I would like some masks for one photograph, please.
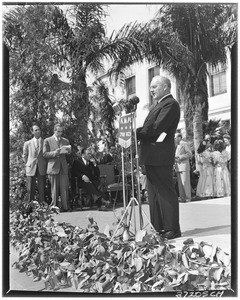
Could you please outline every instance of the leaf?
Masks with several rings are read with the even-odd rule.
[[[161,256],[166,248],[166,245],[158,245],[158,246],[155,250],[157,255],[158,254]]]
[[[227,277],[228,277],[229,274],[231,274],[231,267],[229,265],[225,268],[224,272],[224,276]]]
[[[138,230],[136,233],[135,237],[135,241],[138,242],[142,242],[145,235],[146,235],[146,231],[144,230]]]
[[[187,240],[183,241],[184,246],[185,245],[189,245],[194,244],[194,242],[192,238],[188,238]]]
[[[106,280],[106,282],[104,282],[102,286],[103,288],[103,292],[108,293],[110,292],[113,286],[112,282],[109,281],[111,280]]]
[[[217,281],[219,281],[221,277],[222,271],[223,273],[223,269],[221,266],[220,268],[215,270],[213,273],[213,278]]]
[[[173,276],[179,275],[178,274],[175,270],[171,270],[171,269],[167,271],[168,275]]]
[[[215,285],[214,281],[211,281],[210,285],[210,289],[213,290],[215,290]]]
[[[57,227],[58,232],[57,230],[57,235],[60,237],[67,237],[67,235],[62,227]]]
[[[108,238],[110,238],[110,228],[108,224],[105,226],[104,233]]]
[[[117,281],[122,284],[125,283],[129,282],[128,281],[128,277],[124,275],[125,276],[119,276],[117,277]]]
[[[205,258],[210,258],[213,250],[213,247],[207,244],[202,247],[204,254]]]
[[[123,233],[123,241],[128,241],[129,239],[130,238],[128,229],[125,229]]]
[[[158,286],[163,284],[164,282],[164,280],[162,279],[156,282],[152,285],[152,291],[155,291],[155,288]]]
[[[61,267],[66,268],[71,264],[68,262],[61,262],[60,265]]]
[[[199,271],[197,270],[188,270],[188,273],[192,275],[199,275]]]
[[[41,237],[37,237],[36,239],[35,237],[35,244],[41,245],[42,244]]]
[[[218,263],[225,265],[223,266],[227,266],[229,265],[231,260],[230,261],[230,256],[222,250],[219,247],[216,253],[216,255]]]
[[[73,282],[77,291],[78,288],[78,278],[75,274],[73,277]]]
[[[182,256],[182,261],[185,268],[188,268],[189,267],[187,258],[185,253],[183,253]]]
[[[98,292],[101,293],[103,292],[102,284],[101,283],[97,281],[95,284],[95,286]]]
[[[75,271],[75,268],[73,264],[70,264],[65,268],[69,271]]]
[[[174,288],[171,286],[167,286],[165,287],[164,287],[160,290],[164,292],[174,291]]]
[[[194,253],[191,253],[190,257],[193,259],[195,259],[197,256],[196,252],[192,252]]]
[[[136,271],[139,272],[142,267],[143,266],[141,257],[135,257],[134,260],[134,264],[136,267]]]
[[[79,288],[82,288],[84,284],[90,277],[88,274],[80,283],[79,281]]]
[[[98,253],[103,254],[105,253],[105,249],[102,245],[98,245],[97,248]]]
[[[217,247],[214,245],[212,248],[212,252],[210,256],[210,261],[213,262],[214,257],[216,253]]]

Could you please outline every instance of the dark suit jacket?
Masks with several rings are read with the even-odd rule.
[[[100,175],[100,171],[97,165],[96,168],[90,160],[88,165],[85,165],[84,161],[83,161],[81,157],[73,162],[72,170],[72,174],[71,175],[73,181],[76,176],[78,179],[78,186],[80,187],[83,185],[84,181],[82,180],[82,176],[85,175],[94,183],[96,183],[99,179]]]
[[[60,170],[61,164],[65,174],[68,174],[68,166],[65,154],[60,154],[60,156],[56,156],[55,151],[57,148],[58,150],[58,145],[54,135],[44,140],[43,149],[43,157],[47,158],[48,159],[47,168],[47,174],[51,175],[58,174]],[[61,137],[60,142],[60,147],[64,146],[65,145],[70,145],[69,141],[65,138]]]
[[[161,166],[168,165],[173,165],[175,161],[175,145],[174,138],[177,127],[179,122],[180,116],[180,107],[177,101],[170,95],[161,101],[154,107],[150,111],[144,122],[143,127],[137,128],[137,137],[140,142],[140,164],[145,165]],[[155,142],[163,131],[167,134],[163,142]]]
[[[101,161],[101,164],[107,164],[113,162],[114,159],[113,156],[108,153],[104,155]]]

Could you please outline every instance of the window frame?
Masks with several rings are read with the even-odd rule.
[[[150,88],[150,84],[152,80],[152,78],[158,75],[160,75],[160,66],[158,65],[154,65],[156,66],[153,66],[149,68],[148,69],[148,81],[149,97],[149,107],[153,102],[153,101],[150,91],[149,86]],[[151,71],[153,71],[153,74],[150,74]]]
[[[126,98],[128,99],[133,96],[136,95],[136,76],[134,75],[131,76],[125,79],[126,93]],[[131,82],[132,84],[133,82],[133,87],[132,85],[131,90],[129,86]]]
[[[222,94],[227,93],[227,81],[226,70],[226,66],[222,64],[219,64],[215,67],[210,67],[210,73],[209,71],[210,81],[210,97],[212,97],[217,96]]]

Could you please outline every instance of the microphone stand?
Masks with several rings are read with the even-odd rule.
[[[139,163],[139,159],[137,142],[136,125],[136,104],[131,114],[132,124],[133,124],[132,129],[134,132],[135,149],[136,153],[136,168],[137,190],[137,200],[134,196],[134,191],[133,164],[134,166],[133,161],[132,148],[130,144],[131,164],[131,173],[132,189],[131,198],[126,208],[125,191],[125,181],[124,179],[125,175],[124,168],[123,147],[122,148],[122,165],[123,187],[123,192],[124,208],[125,210],[120,221],[119,222],[111,238],[110,243],[116,235],[120,226],[124,228],[129,232],[130,225],[132,216],[132,212],[134,212],[134,221],[135,221],[134,225],[135,235],[136,233],[136,220],[135,213],[134,204],[138,205],[139,211],[139,225],[141,232],[143,229],[143,217],[142,212],[145,216],[148,221],[148,223],[152,228],[155,232],[155,230],[153,226],[144,211],[142,211],[140,186]],[[127,216],[128,210],[130,207],[131,209],[128,222],[127,221]],[[127,222],[125,224],[123,220]]]
[[[140,230],[142,230],[143,224],[142,212],[141,203],[141,199],[140,182],[139,165],[139,157],[137,143],[136,125],[136,109],[133,114],[135,115],[133,115],[134,133],[135,148],[136,154],[136,169],[137,187],[137,197],[139,209],[140,225]]]

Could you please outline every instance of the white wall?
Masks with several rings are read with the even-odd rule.
[[[136,81],[136,96],[139,97],[140,101],[137,107],[136,116],[137,114],[136,123],[136,127],[142,126],[145,119],[148,113],[149,93],[148,70],[156,65],[151,65],[146,62],[141,63],[137,63],[135,64],[125,72],[127,78],[135,75]],[[227,93],[212,97],[209,96],[208,100],[209,102],[209,119],[221,119],[223,120],[230,119],[231,115],[231,72],[230,63],[229,63],[227,67]],[[117,84],[111,83],[105,77],[109,85],[109,91],[114,90],[113,95],[117,102],[121,99],[126,99],[126,92],[125,88]],[[165,71],[160,69],[160,75],[168,77],[171,81],[172,85],[171,91],[176,100],[176,82],[175,78]],[[185,124],[183,112],[182,110],[179,124],[177,129],[182,129],[184,132]],[[209,78],[207,84],[209,85]],[[230,56],[228,61],[230,61]]]

